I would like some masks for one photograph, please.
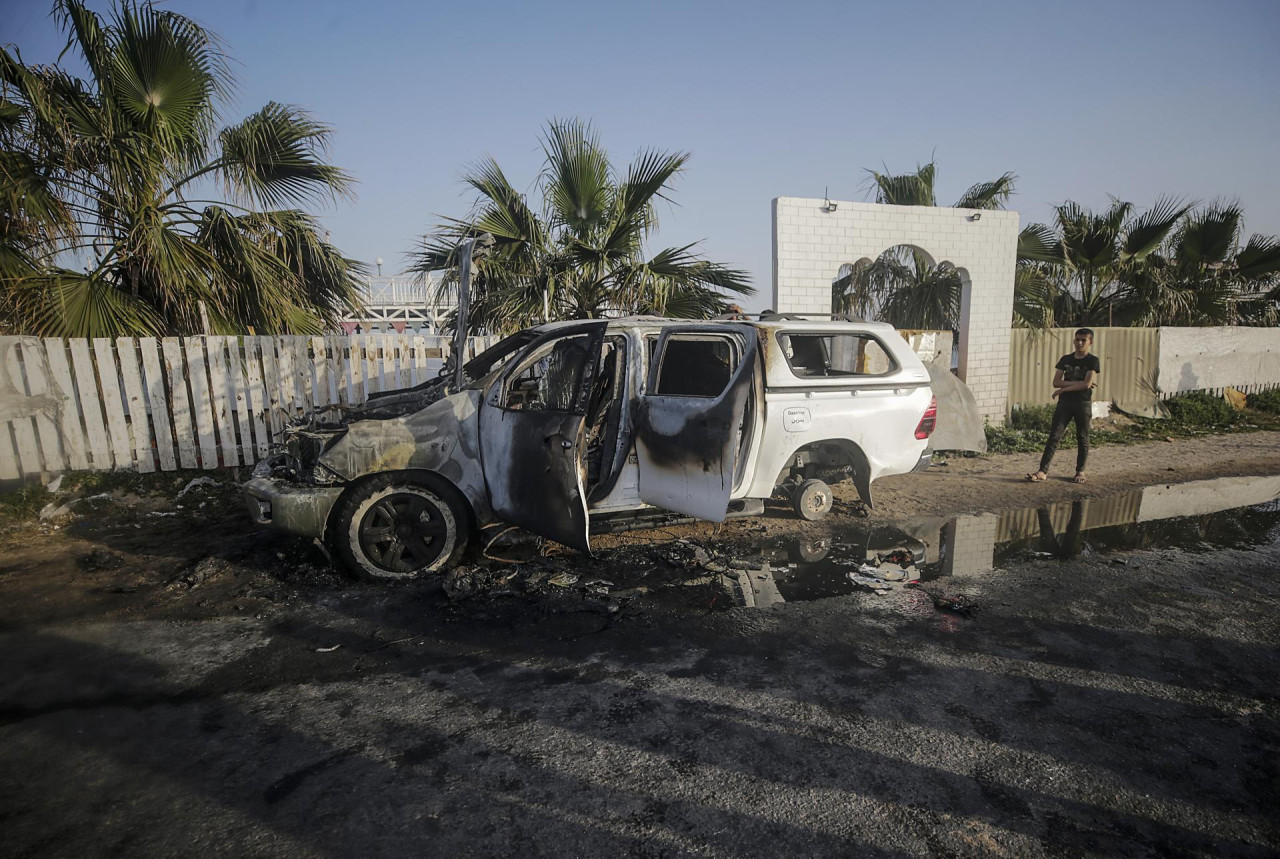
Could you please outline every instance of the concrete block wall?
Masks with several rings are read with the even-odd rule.
[[[956,266],[967,284],[962,305],[959,350],[959,374],[973,392],[982,416],[994,424],[1004,423],[1009,375],[1009,345],[1020,214],[1010,211],[980,211],[940,207],[894,206],[861,202],[835,201],[835,210],[830,212],[822,199],[783,197],[773,199],[773,308],[780,312],[827,314],[831,312],[831,284],[843,264],[852,264],[864,258],[873,260],[890,247],[906,244],[922,249],[935,263],[946,261]]]
[[[1232,386],[1248,393],[1280,384],[1280,328],[1228,327],[1178,328],[1161,326],[1159,333],[1157,386],[1160,394],[1171,394],[1199,390],[1217,390]]]

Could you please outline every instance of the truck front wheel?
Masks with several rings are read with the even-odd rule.
[[[360,577],[379,580],[406,579],[450,568],[461,556],[469,539],[469,524],[465,505],[451,488],[434,481],[419,481],[400,475],[387,475],[365,482],[341,502],[334,524],[333,537],[334,549],[347,568]]]

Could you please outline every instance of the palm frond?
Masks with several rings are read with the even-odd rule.
[[[1249,239],[1246,245],[1236,257],[1235,262],[1238,273],[1247,280],[1254,281],[1269,277],[1280,271],[1280,241],[1275,237],[1256,234]]]
[[[1015,270],[1013,324],[1018,327],[1046,330],[1055,326],[1055,307],[1058,295],[1058,288],[1045,266],[1030,264],[1021,264]]]
[[[663,192],[676,175],[682,171],[689,158],[688,153],[668,153],[655,150],[645,150],[629,166],[626,178],[618,188],[615,218],[618,222],[639,221],[646,227],[650,226],[649,210],[656,199],[668,199]]]
[[[20,236],[26,237],[28,246],[48,245],[59,238],[70,235],[75,227],[69,206],[61,196],[48,171],[42,169],[28,153],[15,150],[0,151],[0,239],[13,240]]]
[[[110,79],[111,51],[108,35],[104,32],[103,21],[78,0],[54,0],[52,14],[61,29],[68,33],[68,40],[62,51],[63,56],[75,47],[90,71],[94,80],[103,81]]]
[[[1017,261],[1057,262],[1062,259],[1062,248],[1052,228],[1045,224],[1028,224],[1018,233],[1017,254]]]
[[[221,206],[209,206],[203,212],[197,235],[200,245],[208,249],[215,262],[207,292],[211,315],[216,317],[214,324],[222,332],[230,333],[252,327],[257,331],[288,332],[286,307],[293,304],[301,290],[298,276],[269,245],[275,235],[270,225],[253,216],[236,216]]]
[[[269,207],[282,207],[292,203],[321,203],[352,195],[353,178],[347,172],[324,161],[321,156],[327,149],[331,128],[314,120],[301,108],[272,102],[238,124],[225,128],[219,136],[222,154],[216,166],[228,194]]]
[[[692,245],[664,249],[643,263],[620,268],[615,274],[625,287],[626,304],[624,308],[627,312],[661,315],[679,318],[705,318],[723,313],[730,302],[723,290],[731,290],[747,294],[752,291],[744,272],[709,262],[692,253]]]
[[[654,203],[655,199],[667,199],[664,192],[672,178],[681,171],[688,157],[685,153],[666,153],[650,150],[641,154],[629,167],[626,180],[618,187],[614,196],[614,203],[601,237],[592,243],[578,242],[582,249],[589,249],[601,262],[616,257],[635,255],[657,224]]]
[[[135,6],[121,3],[115,10],[114,25],[108,33],[109,66],[103,92],[137,130],[180,165],[198,164],[203,158],[214,119],[213,102],[219,91],[218,58],[193,27],[183,24],[185,19],[160,11],[149,5]]]
[[[581,120],[552,121],[543,139],[542,144],[546,160],[541,182],[548,207],[548,214],[553,223],[562,224],[573,234],[585,238],[607,215],[614,187],[608,158],[591,126]]]
[[[958,327],[961,296],[963,285],[958,273],[949,262],[918,268],[914,260],[906,266],[899,262],[887,263],[885,267],[878,317],[898,327],[954,330]]]
[[[1124,219],[1127,215],[1130,204],[1117,202],[1107,213],[1099,216],[1087,211],[1071,200],[1056,208],[1056,218],[1064,260],[1075,268],[1099,268],[1114,261],[1118,255],[1117,242]]]
[[[510,242],[526,243],[540,241],[542,237],[542,225],[537,216],[527,205],[523,195],[516,191],[506,178],[498,164],[490,157],[478,163],[462,180],[481,193],[479,212],[472,221],[476,233],[490,233],[499,243]]]
[[[1186,217],[1171,238],[1174,259],[1181,264],[1194,266],[1223,264],[1229,258],[1237,243],[1243,216],[1239,205],[1230,203],[1215,203]]]
[[[73,337],[156,336],[164,332],[164,322],[148,304],[102,278],[81,272],[59,270],[54,272],[26,278],[21,284],[17,304],[21,307],[23,328],[26,332],[46,337]]]
[[[873,170],[867,170],[870,182],[875,191],[875,199],[877,203],[896,205],[937,206],[934,188],[936,163],[931,161],[918,167],[916,173],[897,175],[883,174]]]
[[[1011,196],[1013,192],[1017,178],[1012,172],[1007,172],[994,180],[978,183],[969,188],[961,198],[954,204],[954,208],[964,208],[990,210],[1001,209]]]
[[[1158,249],[1183,216],[1192,208],[1192,204],[1168,197],[1160,199],[1148,210],[1126,225],[1121,252],[1122,258],[1139,260]]]
[[[868,259],[861,259],[857,263],[841,266],[837,277],[832,284],[832,313],[842,313],[864,319],[872,319],[879,302],[879,297],[868,274],[868,270],[874,263]]]
[[[23,112],[21,106],[12,102],[0,95],[0,132],[8,132],[10,133],[16,129],[22,120]]]

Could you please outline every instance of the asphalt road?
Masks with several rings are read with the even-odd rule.
[[[771,607],[707,611],[696,597],[674,606],[646,596],[618,605],[568,590],[538,599],[448,600],[438,584],[321,588],[256,615],[175,621],[147,617],[14,622],[0,636],[0,854],[7,856],[188,856],[194,854],[305,856],[1152,855],[1268,856],[1280,853],[1280,621],[1280,546],[1247,551],[1148,551],[1037,562],[933,583],[934,593],[963,594],[980,607],[969,617],[938,610],[923,591],[902,588]]]

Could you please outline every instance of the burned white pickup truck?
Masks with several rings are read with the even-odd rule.
[[[244,491],[255,521],[324,540],[355,573],[376,578],[401,578],[444,569],[456,562],[480,527],[502,521],[589,553],[591,530],[660,511],[712,521],[764,511],[764,500],[782,494],[806,520],[819,518],[832,507],[831,480],[850,478],[868,505],[874,480],[928,466],[926,444],[937,416],[928,373],[906,341],[888,324],[788,318],[759,321],[694,322],[647,317],[545,324],[508,337],[448,377],[402,391],[374,395],[358,409],[317,414],[285,431],[283,448],[259,465]]]

